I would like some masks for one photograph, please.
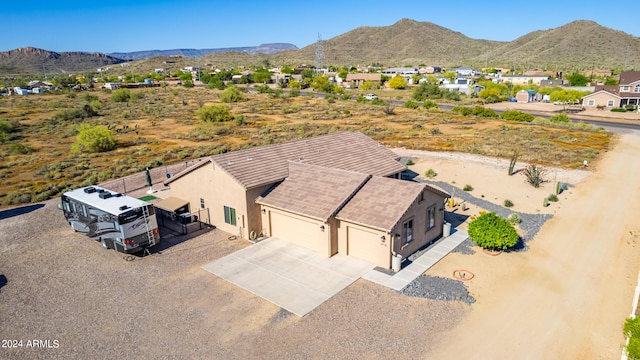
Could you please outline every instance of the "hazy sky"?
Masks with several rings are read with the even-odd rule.
[[[316,42],[319,34],[326,40],[362,26],[389,26],[403,18],[431,22],[476,39],[510,41],[530,32],[558,27],[575,20],[592,20],[604,26],[640,37],[640,22],[630,17],[618,6],[603,9],[601,1],[590,0],[576,1],[441,1],[288,1],[146,0],[113,0],[107,1],[85,0],[5,0],[0,7],[0,22],[2,29],[0,40],[0,51],[30,46],[55,51],[122,52],[184,48],[213,48],[251,46],[276,42],[291,43],[301,48]]]

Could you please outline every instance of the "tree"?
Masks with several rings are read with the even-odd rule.
[[[327,93],[332,93],[334,89],[333,85],[332,85],[327,77],[323,75],[319,75],[315,77],[314,78],[312,84],[311,82],[311,87],[318,91],[324,92]]]
[[[231,121],[232,117],[227,106],[223,105],[205,105],[197,110],[197,115],[201,121],[206,122],[220,122]]]
[[[437,83],[433,83],[428,80],[419,85],[418,87],[414,88],[412,95],[413,99],[419,101],[423,101],[429,98],[441,98],[441,91]]]
[[[443,76],[445,78],[451,83],[453,83],[457,76],[458,76],[456,72],[455,72],[448,71],[444,73]]]
[[[288,66],[286,65],[281,68],[280,72],[284,74],[293,74],[294,72],[294,70]]]
[[[272,73],[270,72],[266,69],[257,69],[252,75],[252,80],[256,83],[269,83],[271,80]]]
[[[220,95],[220,100],[223,102],[227,103],[234,102],[238,102],[244,100],[244,96],[241,90],[236,87],[235,85],[231,85],[225,89]]]
[[[92,153],[109,151],[115,149],[116,145],[116,141],[111,131],[106,128],[99,126],[92,126],[85,124],[80,127],[76,140],[71,147],[71,152],[77,154],[87,152]]]
[[[589,79],[585,76],[581,74],[577,73],[574,73],[566,77],[569,82],[570,82],[572,86],[585,86],[589,83]]]
[[[407,84],[407,82],[403,77],[399,76],[394,76],[389,82],[389,86],[393,89],[402,89],[406,88]]]
[[[468,233],[471,239],[481,247],[485,249],[498,250],[504,250],[515,247],[518,242],[519,237],[513,225],[503,218],[498,216],[495,213],[492,212],[483,214],[471,222],[468,227]]]

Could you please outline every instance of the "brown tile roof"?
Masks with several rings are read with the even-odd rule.
[[[398,222],[423,190],[429,186],[427,184],[375,176],[370,179],[342,209],[338,213],[336,217],[337,219],[349,221],[387,231],[391,230]],[[429,189],[441,194],[445,194],[440,191],[429,187]]]
[[[287,178],[268,193],[258,198],[256,203],[267,205],[295,213],[326,221],[338,211],[344,204],[362,185],[371,175],[294,162],[289,162],[289,174]]]
[[[600,91],[605,91],[614,95],[619,96],[620,94],[620,87],[617,85],[596,85],[594,88],[594,92],[591,94],[586,95],[585,97],[595,94]]]
[[[625,71],[620,73],[619,84],[622,85],[628,85],[635,82],[640,81],[640,71]]]
[[[224,170],[246,189],[275,183],[285,178],[288,173],[288,162],[293,161],[373,175],[386,176],[401,172],[406,168],[396,160],[398,156],[388,149],[360,132],[339,132],[286,143],[263,146],[217,155],[207,161],[185,170],[167,181],[169,183],[210,162]]]

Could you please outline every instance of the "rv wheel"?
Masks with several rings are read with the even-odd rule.
[[[102,239],[101,242],[101,244],[103,248],[109,250],[107,249],[111,249],[110,248],[105,239]]]

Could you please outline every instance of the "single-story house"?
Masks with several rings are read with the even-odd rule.
[[[515,97],[517,102],[520,103],[525,103],[534,102],[536,99],[536,91],[531,89],[523,89],[517,92]]]
[[[542,81],[549,80],[551,76],[539,75],[531,75],[527,76],[523,75],[502,75],[492,81],[495,83],[510,83],[513,85],[541,85]]]
[[[359,87],[367,81],[375,83],[380,84],[381,80],[381,73],[348,73],[346,78],[346,82],[355,87]]]
[[[617,88],[614,84],[613,88],[605,89],[598,89],[594,92],[590,94],[586,95],[582,97],[582,103],[585,108],[611,108],[618,107],[621,101],[621,97],[615,94]]]
[[[189,204],[188,212],[195,213],[195,209],[207,210],[212,225],[243,238],[251,238],[261,234],[278,237],[314,250],[328,257],[338,253],[356,256],[373,262],[379,266],[390,268],[392,255],[406,256],[441,236],[444,221],[443,204],[448,195],[425,184],[401,180],[401,173],[407,168],[399,162],[396,154],[359,132],[339,132],[287,143],[257,147],[213,156],[167,180],[165,184],[171,185],[171,195]]]

